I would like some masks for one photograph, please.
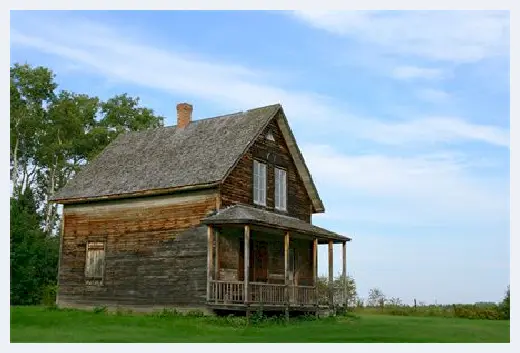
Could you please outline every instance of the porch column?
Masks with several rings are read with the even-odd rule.
[[[329,261],[328,266],[329,264],[328,276],[329,284],[328,282],[329,300],[329,305],[332,310],[333,308],[333,299],[334,295],[333,286],[333,241],[329,239],[328,248],[328,259]]]
[[[314,291],[315,301],[316,307],[318,304],[318,288],[317,267],[317,254],[318,240],[316,237],[313,241],[312,258],[313,277]]]
[[[245,224],[244,233],[244,304],[247,306],[249,302],[249,273],[250,251],[250,226]]]
[[[284,247],[284,263],[285,271],[284,269],[285,277],[284,275],[285,281],[285,307],[286,305],[285,312],[285,316],[288,321],[289,317],[289,264],[289,245],[290,239],[289,232],[285,232]]]
[[[345,308],[349,307],[348,306],[348,290],[347,292],[348,286],[347,278],[346,261],[346,241],[342,241],[342,248],[343,268],[342,274],[343,280],[343,299]]]
[[[211,287],[212,289],[211,283],[212,277],[213,255],[213,228],[210,224],[207,227],[207,300],[209,303],[211,296]]]
[[[214,269],[214,280],[217,281],[218,281],[219,277],[219,233],[221,233],[217,230],[214,231],[215,235],[215,250]]]

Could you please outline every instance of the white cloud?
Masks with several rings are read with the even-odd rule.
[[[388,123],[375,121],[364,129],[358,129],[357,133],[361,136],[369,136],[373,140],[382,143],[398,145],[405,144],[426,144],[443,143],[455,141],[469,141],[474,140],[505,147],[509,146],[509,131],[502,128],[490,125],[481,125],[473,124],[456,117],[425,117],[401,122]]]
[[[398,222],[416,223],[447,221],[466,222],[477,219],[481,222],[508,219],[508,180],[489,176],[479,176],[475,171],[475,162],[465,159],[463,155],[456,155],[448,152],[407,157],[391,156],[384,154],[355,155],[343,154],[327,145],[304,145],[303,150],[305,158],[326,202],[334,202],[335,195],[342,195],[343,205],[335,204],[333,209],[343,214],[343,218],[369,221]],[[357,200],[361,200],[362,204],[357,204]]]
[[[398,66],[393,69],[392,74],[394,78],[405,80],[418,79],[425,79],[429,80],[443,78],[444,74],[443,70],[436,68],[428,68],[413,66]]]
[[[474,62],[488,57],[507,54],[509,46],[509,14],[504,11],[334,11],[308,11],[295,11],[297,17],[315,27],[328,31],[337,35],[352,38],[365,43],[379,46],[381,51],[391,54],[411,55],[427,59],[455,62]]]
[[[418,89],[416,92],[416,96],[420,99],[428,102],[437,103],[443,103],[447,101],[450,97],[450,94],[445,91],[437,89],[428,88],[424,88],[422,89]]]
[[[397,144],[410,143],[417,144],[474,140],[501,146],[508,146],[508,131],[499,127],[475,125],[458,118],[426,119],[395,122],[364,118],[350,113],[344,108],[345,103],[312,92],[286,88],[270,83],[271,76],[262,71],[235,64],[221,63],[195,55],[155,46],[126,28],[122,31],[96,23],[62,18],[57,26],[54,22],[33,22],[29,25],[11,29],[11,44],[30,48],[62,58],[66,63],[83,67],[84,71],[100,75],[110,80],[133,84],[210,101],[214,104],[232,110],[248,109],[252,107],[281,102],[292,122],[305,121],[307,128],[334,126],[329,133],[340,131],[347,135],[386,144]]]

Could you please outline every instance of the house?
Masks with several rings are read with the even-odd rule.
[[[61,235],[57,303],[58,307],[128,307],[134,310],[150,310],[158,308],[195,308],[210,312],[220,309],[249,311],[261,306],[263,310],[298,311],[315,311],[323,309],[317,295],[317,246],[327,244],[329,251],[329,280],[332,284],[333,268],[333,244],[343,244],[343,277],[346,272],[345,248],[349,238],[312,224],[312,214],[324,212],[324,207],[290,128],[282,107],[278,104],[223,116],[192,121],[192,105],[185,103],[177,104],[177,125],[123,134],[115,140],[53,197],[53,202],[63,204],[63,218]],[[329,290],[327,306],[332,306],[332,290]]]

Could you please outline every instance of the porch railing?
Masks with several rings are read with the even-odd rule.
[[[316,287],[312,286],[288,286],[288,303],[286,301],[286,296],[285,292],[286,286],[282,284],[273,284],[254,282],[249,282],[249,297],[247,301],[250,304],[282,306],[287,304],[294,306],[313,306],[317,304],[316,298],[317,296]],[[240,281],[216,281],[212,280],[210,283],[210,291],[209,302],[216,304],[243,304],[246,302],[245,297],[244,282]]]

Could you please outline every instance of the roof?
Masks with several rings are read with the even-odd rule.
[[[251,224],[272,227],[309,235],[317,236],[321,238],[342,241],[350,241],[351,238],[346,237],[329,230],[313,225],[297,218],[285,215],[243,204],[237,204],[220,210],[215,214],[208,217],[202,220],[203,224],[213,225],[232,224]]]
[[[273,118],[281,111],[279,123],[294,160],[316,212],[323,212],[324,208],[314,184],[292,134],[280,104],[275,104],[232,114],[206,119],[192,120],[184,129],[176,126],[156,128],[121,134],[111,143],[92,161],[80,170],[78,174],[52,197],[52,201],[64,203],[110,198],[135,196],[189,187],[211,186],[223,182],[236,163]]]

